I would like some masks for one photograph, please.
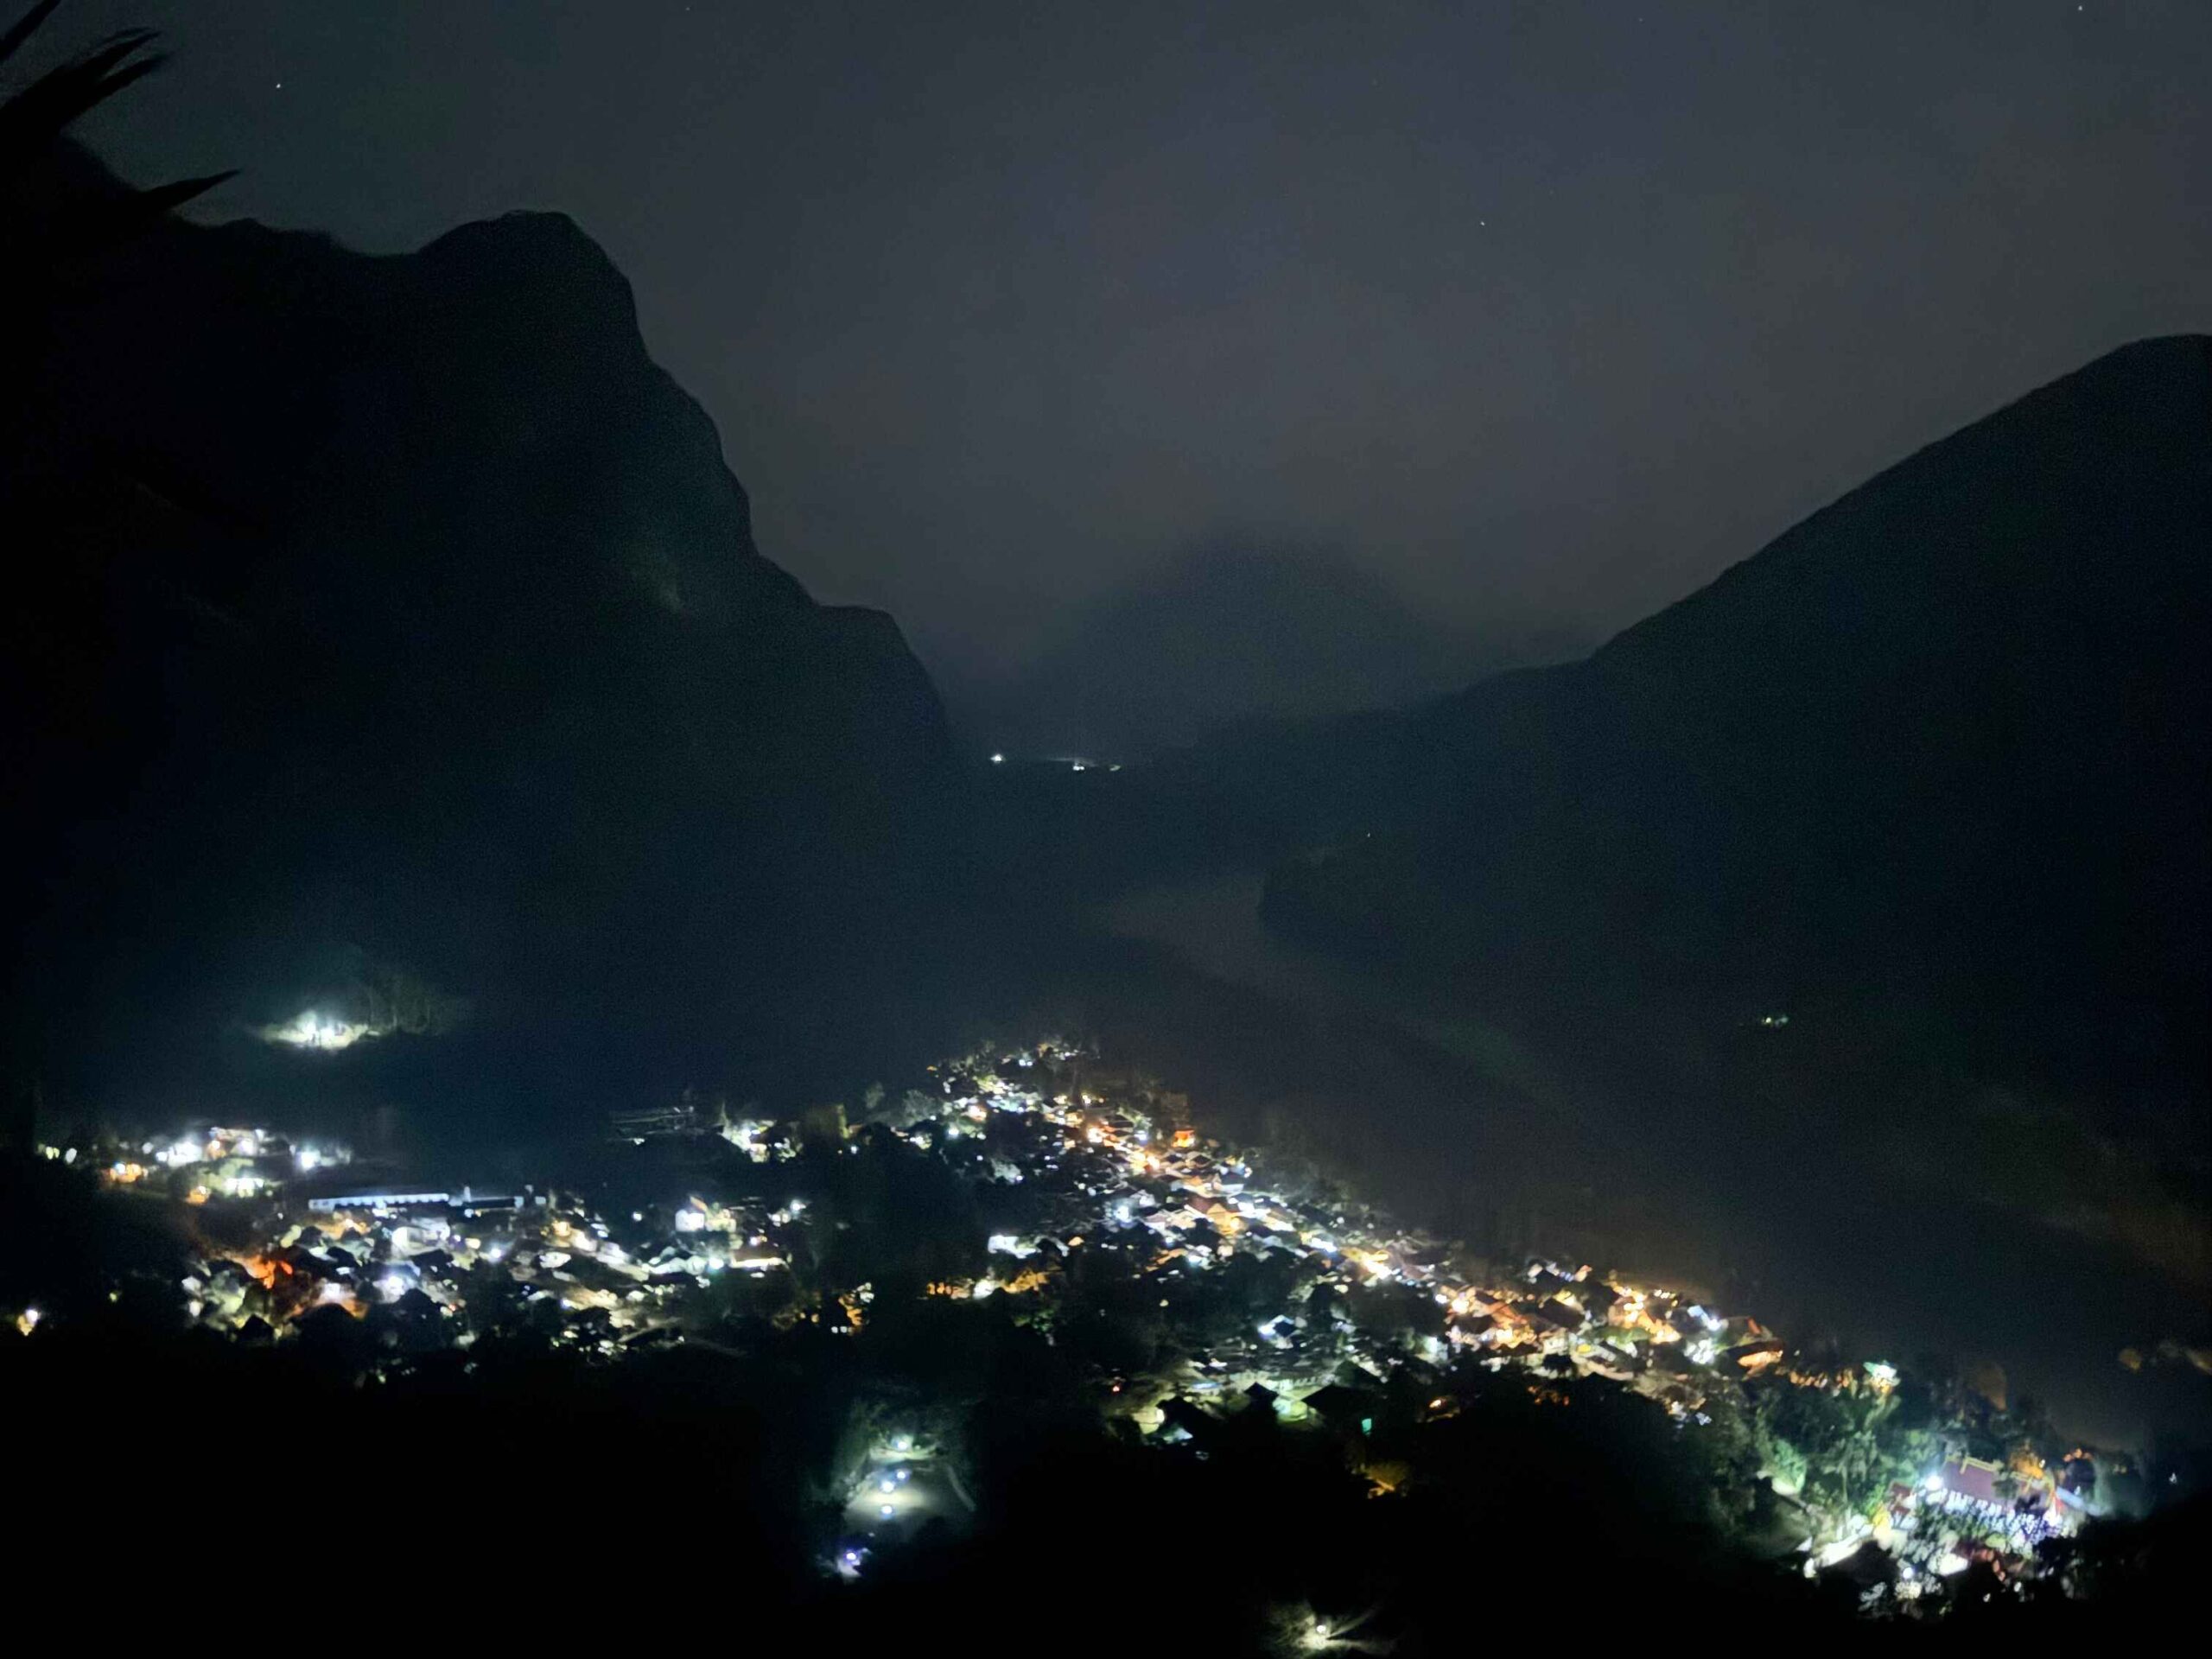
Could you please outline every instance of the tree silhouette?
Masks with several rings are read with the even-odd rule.
[[[130,29],[117,34],[41,75],[0,101],[0,183],[13,233],[9,259],[10,285],[46,276],[57,258],[93,248],[188,202],[233,175],[232,170],[136,189],[109,179],[99,188],[54,188],[46,174],[69,129],[86,113],[156,70],[166,61],[165,54],[149,50],[156,37],[151,29]],[[7,64],[56,10],[60,0],[41,0],[0,35],[0,67]]]

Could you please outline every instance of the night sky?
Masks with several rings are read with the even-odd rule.
[[[1194,543],[1224,535],[1335,546],[1454,624],[1594,639],[1686,592],[1885,463],[2126,339],[2212,325],[2212,6],[2202,0],[1746,3],[982,5],[446,0],[75,0],[43,32],[35,65],[127,23],[159,26],[175,61],[85,129],[132,176],[243,168],[207,212],[327,230],[371,250],[409,249],[457,222],[521,206],[563,208],[603,244],[633,282],[652,349],[711,412],[753,501],[761,546],[826,600],[887,606],[955,694],[1031,652],[1072,606]]]

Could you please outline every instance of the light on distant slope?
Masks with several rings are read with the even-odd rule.
[[[345,1049],[371,1033],[366,1025],[342,1020],[311,1010],[303,1012],[287,1025],[262,1027],[261,1033],[265,1040],[296,1047],[329,1051]]]

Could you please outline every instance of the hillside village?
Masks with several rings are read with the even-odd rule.
[[[1503,1271],[1317,1180],[1199,1134],[1185,1098],[1054,1041],[933,1067],[932,1088],[777,1120],[686,1103],[611,1122],[614,1173],[590,1195],[551,1184],[499,1191],[418,1183],[273,1129],[207,1128],[163,1140],[41,1147],[43,1157],[188,1216],[196,1253],[173,1287],[184,1320],[243,1344],[353,1344],[368,1376],[524,1335],[601,1365],[680,1344],[728,1343],[741,1329],[856,1335],[891,1300],[1001,1301],[1014,1319],[1081,1356],[1097,1411],[1123,1433],[1200,1454],[1259,1420],[1332,1443],[1379,1497],[1418,1479],[1416,1431],[1502,1388],[1565,1408],[1601,1389],[1662,1413],[1715,1480],[1716,1503],[1744,1533],[1879,1613],[1907,1609],[1973,1567],[2000,1585],[2033,1579],[2046,1546],[2104,1510],[2131,1471],[2125,1455],[2067,1446],[1959,1386],[1908,1376],[1885,1361],[1815,1361],[1756,1318],[1583,1264],[1536,1259]],[[957,1529],[971,1511],[953,1431],[925,1401],[842,1454],[839,1522],[819,1551],[825,1569],[849,1579],[932,1521]],[[40,1309],[11,1311],[23,1338],[41,1334]]]

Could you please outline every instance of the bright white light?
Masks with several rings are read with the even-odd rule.
[[[339,1020],[313,1010],[302,1012],[286,1026],[262,1028],[267,1039],[297,1047],[329,1051],[346,1048],[369,1033],[365,1026]]]
[[[302,1173],[311,1172],[316,1168],[321,1160],[321,1154],[313,1147],[302,1147],[296,1154],[296,1165]]]
[[[993,764],[1003,764],[1005,760],[1003,753],[993,753],[989,758]]]
[[[687,1207],[677,1211],[675,1217],[676,1230],[679,1233],[690,1233],[699,1231],[704,1228],[707,1218],[705,1213],[702,1211]]]
[[[881,1516],[887,1518],[893,1516],[895,1513],[895,1509],[893,1505],[886,1503],[880,1506],[880,1513]]]

